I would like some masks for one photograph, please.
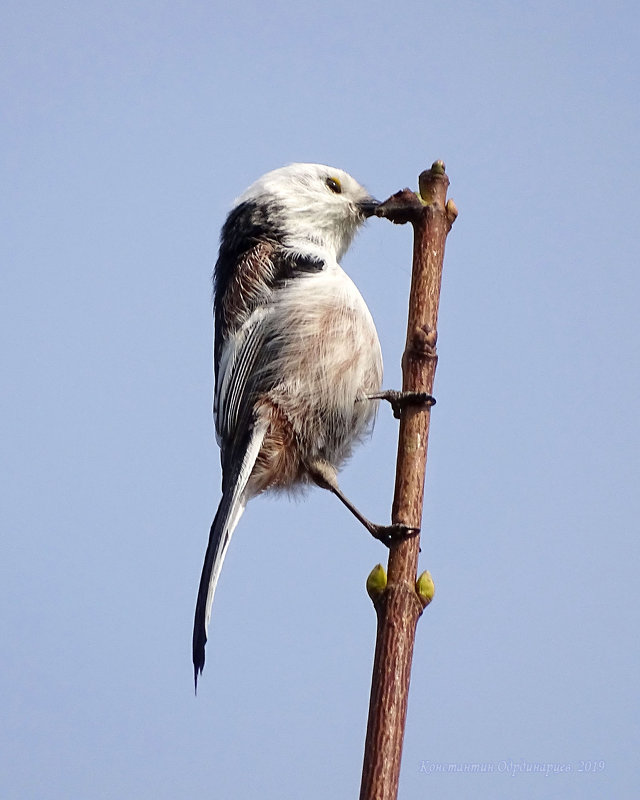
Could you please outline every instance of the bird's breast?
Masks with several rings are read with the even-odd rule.
[[[274,332],[270,368],[279,379],[268,395],[291,424],[301,445],[333,463],[341,462],[348,454],[352,442],[365,432],[375,415],[375,404],[364,397],[379,390],[382,379],[382,357],[377,333],[370,313],[359,291],[345,273],[338,268],[298,279],[282,289],[274,304],[275,311],[270,324]]]

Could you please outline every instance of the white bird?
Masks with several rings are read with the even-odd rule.
[[[337,471],[350,454],[353,445],[372,425],[378,403],[369,398],[381,397],[382,355],[374,322],[361,294],[339,264],[359,227],[378,205],[367,191],[343,170],[315,164],[294,164],[265,174],[237,199],[222,228],[219,254],[214,273],[215,353],[214,417],[222,464],[222,497],[212,525],[199,588],[193,632],[193,658],[195,683],[204,667],[208,625],[214,593],[230,539],[248,500],[264,491],[290,489],[306,484],[317,484],[335,493],[373,534],[384,541],[407,530],[402,525],[378,526],[363,517],[338,488]]]

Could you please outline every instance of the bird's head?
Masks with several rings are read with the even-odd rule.
[[[336,260],[340,259],[349,246],[357,230],[367,217],[373,214],[377,203],[356,180],[343,170],[317,164],[295,163],[265,174],[244,192],[235,204],[249,203],[259,205],[262,217],[271,224],[286,245],[297,248],[308,242],[327,250]]]

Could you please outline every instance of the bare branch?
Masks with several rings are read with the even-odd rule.
[[[423,610],[433,596],[434,589],[430,574],[424,572],[416,582],[420,536],[413,536],[391,543],[386,582],[376,566],[368,582],[368,589],[376,610],[378,623],[360,800],[396,800],[397,796],[416,624]],[[457,214],[456,205],[445,197],[449,183],[443,162],[438,161],[419,176],[419,195],[406,188],[392,196],[379,207],[376,214],[397,224],[412,223],[414,231],[413,263],[406,345],[402,360],[404,392],[432,394],[437,358],[436,348],[438,308],[446,237]],[[401,409],[395,492],[391,521],[416,528],[421,526],[431,404],[405,404]]]

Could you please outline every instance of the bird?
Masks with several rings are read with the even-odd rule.
[[[320,164],[296,163],[266,173],[236,199],[223,225],[213,279],[214,342],[214,418],[222,470],[222,495],[211,527],[197,597],[192,643],[195,689],[203,669],[212,602],[230,539],[249,500],[265,491],[294,490],[315,484],[334,493],[373,535],[384,541],[405,530],[403,525],[379,526],[365,518],[339,488],[336,476],[357,442],[371,429],[381,394],[383,369],[381,347],[373,318],[360,292],[339,263],[365,220],[374,214],[379,203],[348,172]]]

